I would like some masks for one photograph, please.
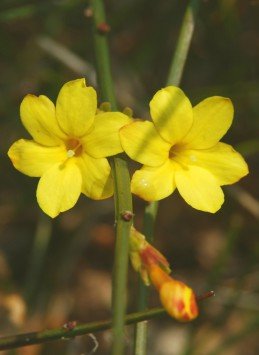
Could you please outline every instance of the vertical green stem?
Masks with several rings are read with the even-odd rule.
[[[154,230],[155,222],[157,214],[158,206],[158,202],[154,201],[147,205],[145,209],[143,230],[146,238],[148,242],[152,242],[154,238]],[[147,339],[147,327],[148,323],[145,321],[136,324],[135,329],[135,340],[134,349],[135,355],[146,355]],[[138,285],[138,303],[137,307],[138,311],[145,310],[148,306],[148,288],[143,282],[139,276]]]
[[[154,238],[154,227],[157,214],[158,206],[158,202],[156,201],[147,205],[145,209],[143,231],[144,229],[144,234],[148,242],[152,242]],[[147,337],[147,329],[148,323],[145,321],[136,324],[135,329],[135,343],[134,345],[135,355],[146,355]],[[137,307],[138,311],[144,311],[148,306],[148,288],[142,281],[141,277],[139,277],[138,282],[138,303]]]
[[[35,234],[32,251],[29,263],[28,268],[27,278],[25,284],[24,296],[27,302],[30,311],[32,311],[35,305],[35,301],[37,294],[37,290],[40,283],[45,261],[46,261],[46,256],[52,232],[52,220],[47,216],[44,213],[40,212],[37,227]]]
[[[115,213],[116,227],[116,237],[115,256],[113,274],[113,281],[112,304],[113,312],[112,316],[113,332],[113,338],[112,355],[118,355],[123,354],[124,344],[123,336],[126,307],[126,300],[128,261],[129,237],[130,229],[132,222],[123,218],[123,212],[128,211],[132,212],[132,199],[130,189],[130,177],[126,161],[122,155],[111,158],[111,163],[114,182]],[[113,110],[116,110],[116,104],[110,67],[109,53],[106,32],[104,31],[106,22],[104,6],[102,0],[92,0],[94,25],[94,39],[97,65],[98,81],[100,88],[102,101],[110,101]]]
[[[132,223],[129,221],[125,221],[122,216],[123,211],[132,211],[132,204],[130,188],[130,179],[127,164],[123,157],[116,157],[111,161],[114,179],[115,192],[116,236],[115,256],[113,274],[113,287],[112,300],[113,314],[112,318],[113,326],[113,355],[122,354],[124,346],[123,337],[124,321],[126,309],[126,300],[128,261],[129,239],[130,228]]]
[[[197,12],[199,5],[200,0],[191,0],[188,5],[184,16],[177,43],[173,58],[171,64],[167,81],[167,85],[174,85],[178,86],[181,81],[189,50],[191,42],[193,35],[195,24],[197,16]]]
[[[147,321],[144,321],[137,323],[135,327],[135,344],[134,348],[135,355],[144,355],[146,354],[147,340]]]
[[[189,50],[194,30],[198,7],[200,0],[191,0],[189,3],[185,12],[176,47],[171,63],[167,80],[167,85],[179,85],[181,81]],[[143,232],[148,241],[152,241],[154,237],[154,228],[159,204],[157,200],[146,206],[144,217],[144,225]],[[146,321],[141,323],[137,324],[135,332],[135,355],[146,355],[146,342],[142,338],[147,336],[147,325]],[[146,287],[140,279],[139,284],[138,309],[140,311],[147,308],[147,301],[148,291]]]
[[[107,31],[105,34],[105,29],[104,24],[106,24],[106,19],[104,6],[102,0],[92,0],[93,13],[94,25],[94,37],[95,55],[97,70],[97,79],[102,102],[103,101],[109,101],[114,111],[117,107],[116,101],[113,83],[111,72],[110,59],[107,38]]]
[[[143,228],[145,237],[148,242],[152,243],[152,242],[154,238],[154,230],[155,222],[157,214],[158,206],[158,202],[156,201],[147,205],[145,209],[144,219],[144,223]],[[143,310],[147,308],[147,304],[148,288],[149,287],[145,286],[141,278],[139,276],[139,286],[138,305],[138,309],[139,311]]]

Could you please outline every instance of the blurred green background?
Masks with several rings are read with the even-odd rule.
[[[0,112],[1,181],[0,194],[0,336],[60,326],[68,320],[83,322],[110,318],[111,275],[114,246],[114,215],[112,199],[96,202],[81,197],[76,206],[53,221],[41,213],[35,198],[36,180],[23,175],[14,169],[6,155],[9,146],[19,138],[28,136],[19,119],[19,105],[26,93],[43,94],[55,100],[60,88],[66,81],[85,76],[89,84],[96,87],[95,66],[91,25],[91,12],[87,1],[77,0],[33,1],[2,0],[0,6],[0,85],[1,89]],[[193,210],[175,193],[160,203],[157,223],[155,244],[169,259],[175,276],[187,282],[199,293],[213,288],[217,296],[203,302],[200,317],[191,324],[180,324],[166,316],[149,322],[148,353],[154,355],[220,354],[251,355],[259,353],[258,335],[259,323],[259,276],[258,265],[259,245],[258,241],[259,197],[258,181],[259,167],[259,1],[203,0],[201,4],[194,35],[181,86],[194,104],[207,97],[215,95],[231,97],[235,108],[235,117],[233,125],[223,141],[231,144],[245,156],[251,173],[239,183],[224,189],[226,201],[221,210],[214,215]],[[148,103],[155,92],[164,86],[187,1],[121,0],[105,1],[108,20],[112,30],[109,34],[113,76],[120,108],[131,107],[134,111],[134,117],[149,118]],[[63,340],[40,346],[27,347],[7,354],[74,354],[89,353],[95,346],[94,340],[88,335],[71,340]],[[111,332],[95,333],[98,346],[95,354],[108,354],[111,342]],[[130,267],[129,284],[128,311],[135,311],[137,276]],[[137,228],[142,229],[144,202],[134,198]],[[125,339],[128,355],[133,353],[133,326],[125,329]],[[153,289],[150,295],[150,306],[160,305]]]

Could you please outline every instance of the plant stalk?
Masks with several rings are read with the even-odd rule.
[[[4,337],[0,338],[0,350],[4,350],[16,348],[31,345],[43,343],[56,340],[65,340],[73,338],[76,336],[84,335],[90,333],[107,330],[111,328],[112,324],[112,320],[106,320],[108,321],[92,322],[72,327],[74,322],[69,322],[63,325],[63,327],[51,329],[46,330],[37,332],[26,333]],[[134,323],[148,320],[166,314],[165,310],[162,308],[154,308],[147,311],[143,312],[134,313],[130,314],[125,317],[125,324],[129,325]]]
[[[128,266],[129,237],[132,221],[123,218],[123,213],[127,211],[132,212],[132,198],[130,188],[130,178],[126,160],[122,154],[110,159],[114,183],[115,218],[116,230],[116,241],[113,274],[112,303],[112,312],[113,336],[112,355],[118,355],[123,354],[124,344],[124,327],[126,308],[127,278]],[[103,101],[109,101],[113,110],[117,109],[110,66],[110,61],[107,37],[109,27],[106,22],[104,6],[102,0],[94,0],[92,3],[93,9],[94,31],[94,38],[97,66],[97,72],[98,82],[100,87],[101,97]]]

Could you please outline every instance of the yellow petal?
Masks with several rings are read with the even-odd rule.
[[[175,182],[174,178],[175,172],[175,167],[173,162],[168,159],[162,166],[156,167],[152,167],[144,166],[139,170],[135,172],[132,178],[131,187],[132,193],[137,195],[143,199],[147,201],[153,201],[162,199],[170,195],[174,191],[175,187]]]
[[[37,198],[39,205],[44,212],[48,215],[53,218],[57,216],[61,212],[68,210],[73,207],[76,203],[79,197],[81,192],[82,182],[82,176],[79,168],[75,165],[74,160],[70,159],[64,164],[57,164],[45,172],[40,179],[37,190]]]
[[[241,155],[232,148],[234,147],[224,143],[220,142],[211,148],[203,150],[186,150],[180,153],[180,159],[182,163],[199,166],[207,170],[211,173],[217,178],[219,185],[223,185],[232,184],[236,182],[246,175],[248,174],[248,167],[245,161]]]
[[[224,195],[222,191],[216,178],[211,173],[204,169],[197,166],[192,166],[190,165],[186,168],[176,170],[175,177],[176,185],[179,191],[179,192],[186,202],[194,208],[203,211],[214,213],[219,210],[224,201]]]
[[[20,107],[20,113],[21,119],[23,124],[27,130],[31,135],[36,142],[48,146],[54,146],[59,144],[65,137],[65,135],[60,128],[56,119],[55,114],[55,106],[46,96],[42,95],[38,97],[33,95],[27,95],[23,100]]]
[[[83,177],[82,186],[82,192],[87,196],[92,199],[99,200],[107,198],[113,195],[113,183],[110,166],[106,158],[95,159],[86,154],[82,154],[82,156],[77,158],[77,163],[81,171]]]
[[[132,119],[122,113],[118,112],[109,112],[105,113],[102,113],[95,116],[94,123],[94,128],[82,140],[84,147],[85,151],[90,155],[95,158],[101,158],[114,155],[122,152],[123,150],[120,142],[119,133],[119,129],[127,124],[131,123]]]
[[[45,172],[58,162],[62,162],[67,158],[65,146],[51,147],[46,147],[39,144],[31,140],[20,139],[11,146],[8,152],[8,155],[16,169],[25,174],[32,177],[39,177]]]
[[[232,123],[234,111],[232,103],[230,99],[218,96],[214,96],[206,99],[201,102],[193,108],[193,124],[190,130],[183,140],[187,147],[197,149],[204,149],[209,148],[216,144],[225,134],[228,130]]]
[[[157,129],[162,137],[173,145],[181,140],[187,133],[192,126],[193,118],[192,107],[190,102],[181,89],[173,86],[170,86],[165,88],[158,91],[154,96],[150,103],[150,108],[151,116]]]
[[[97,107],[97,101],[96,94],[95,90],[91,87],[86,87],[85,79],[78,79],[71,81],[67,82],[61,89],[58,96],[56,106],[56,116],[60,126],[63,130],[65,132],[72,137],[81,137],[92,127]]]
[[[162,139],[157,132],[155,128],[153,123],[148,121],[137,121],[124,127],[120,130],[120,134],[121,142],[122,146],[125,151],[132,159],[149,166],[158,166],[164,163],[168,157],[171,145]]]

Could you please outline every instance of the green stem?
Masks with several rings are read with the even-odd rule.
[[[181,81],[189,50],[194,30],[197,14],[199,4],[199,0],[191,0],[189,3],[185,12],[176,47],[172,60],[167,81],[167,85],[179,85]],[[148,241],[152,241],[154,237],[154,228],[159,204],[157,200],[146,206],[144,217],[144,225],[143,232]],[[148,290],[141,280],[139,282],[139,287],[138,310],[142,310],[147,308],[147,302]],[[136,329],[135,339],[139,339],[142,335],[146,337],[147,329],[142,329],[147,327],[146,322],[141,325],[138,325]],[[135,354],[146,354],[146,341],[143,340],[139,343],[143,345],[142,349],[137,353],[137,340],[135,343]]]
[[[111,319],[106,321],[88,323],[76,326],[74,327],[70,325],[74,323],[73,322],[65,324],[63,327],[37,332],[26,333],[5,337],[0,338],[0,350],[11,349],[31,345],[43,343],[50,341],[57,340],[69,339],[77,336],[100,331],[103,331],[111,328],[112,324]],[[154,308],[148,311],[135,313],[130,314],[125,317],[125,324],[129,325],[134,323],[148,320],[166,314],[165,310],[162,308]]]
[[[147,321],[144,321],[137,323],[135,327],[136,327],[135,332],[135,341],[134,354],[137,355],[144,355],[146,354],[147,340]]]
[[[188,5],[184,16],[174,55],[171,64],[167,81],[167,85],[174,85],[178,86],[180,84],[182,77],[188,54],[190,47],[191,42],[193,35],[195,24],[197,16],[197,11],[199,6],[200,0],[191,0]]]
[[[152,242],[154,238],[154,232],[155,222],[157,214],[158,208],[158,201],[154,201],[146,206],[145,211],[144,219],[144,223],[143,227],[144,233],[148,242]]]
[[[154,228],[157,212],[158,206],[158,202],[156,201],[147,205],[145,209],[143,231],[144,229],[144,234],[148,242],[152,242],[154,238]],[[141,322],[136,325],[135,330],[135,342],[134,347],[135,355],[146,355],[147,335],[147,322]],[[140,276],[138,282],[138,303],[137,307],[138,311],[144,311],[148,306],[148,288],[143,282]]]
[[[100,25],[106,24],[106,19],[104,6],[102,0],[93,0],[92,3],[93,10],[94,28],[94,37],[95,55],[97,66],[97,79],[101,97],[102,101],[109,101],[114,111],[117,107],[114,89],[110,66],[110,59],[108,46],[107,39],[107,33],[101,31]]]
[[[156,201],[147,205],[145,209],[144,219],[144,223],[143,228],[145,237],[148,242],[152,243],[152,242],[154,238],[154,230],[158,207],[158,202]],[[139,284],[138,305],[138,311],[141,311],[147,308],[147,304],[148,288],[149,287],[145,286],[141,278],[139,276]]]
[[[112,300],[113,316],[112,320],[113,328],[113,339],[112,354],[119,355],[123,353],[124,343],[123,334],[126,309],[126,301],[127,279],[128,265],[129,235],[132,222],[123,218],[123,212],[128,211],[132,212],[132,199],[130,189],[130,177],[126,161],[122,155],[112,158],[111,163],[114,182],[115,216],[116,226],[116,237],[115,256],[113,272],[113,285]],[[93,7],[94,29],[94,37],[97,65],[97,72],[100,88],[102,100],[110,102],[113,110],[116,110],[116,103],[111,75],[108,46],[106,33],[100,28],[100,24],[104,30],[106,22],[105,16],[105,12],[102,0],[94,0],[92,3]]]
[[[25,284],[24,296],[29,307],[31,312],[35,304],[35,300],[37,295],[37,290],[41,279],[47,252],[52,232],[52,222],[50,218],[44,214],[45,213],[40,212],[35,237],[33,244],[32,252],[28,269],[27,278]]]
[[[123,211],[132,211],[132,203],[130,189],[130,179],[127,164],[123,157],[118,157],[111,160],[114,177],[115,193],[116,221],[116,234],[115,257],[113,271],[113,291],[112,296],[113,318],[113,350],[112,354],[118,355],[123,353],[124,341],[124,320],[126,309],[126,302],[128,262],[129,240],[129,235],[132,222],[123,220],[122,215]]]

